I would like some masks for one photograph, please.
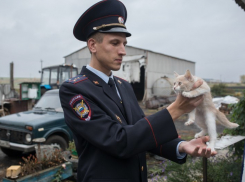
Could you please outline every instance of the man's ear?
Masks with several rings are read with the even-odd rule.
[[[87,41],[87,45],[91,53],[95,53],[96,51],[96,40],[92,38],[91,38]]]

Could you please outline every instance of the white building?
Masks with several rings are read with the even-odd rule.
[[[174,76],[174,71],[180,74],[184,74],[188,68],[192,74],[195,74],[195,62],[190,61],[159,53],[148,50],[143,49],[130,46],[126,46],[126,51],[127,55],[123,57],[123,62],[120,70],[112,73],[130,82],[134,90],[138,100],[147,100],[155,96],[168,96],[172,94],[172,88]],[[87,47],[85,47],[68,55],[64,57],[66,64],[75,64],[80,71],[81,68],[89,63],[91,55]]]

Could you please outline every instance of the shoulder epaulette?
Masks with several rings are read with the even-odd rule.
[[[117,78],[125,81],[128,82],[128,81],[124,79],[114,75],[114,77],[116,77]]]
[[[67,80],[66,82],[76,84],[83,81],[88,79],[86,76],[82,75],[78,75],[74,77]]]

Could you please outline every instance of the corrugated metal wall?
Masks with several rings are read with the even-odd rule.
[[[174,77],[174,73],[173,72],[175,71],[180,74],[184,74],[187,69],[188,69],[193,73],[191,74],[195,74],[195,62],[193,62],[177,58],[162,54],[142,49],[137,48],[130,46],[126,46],[126,50],[127,56],[136,55],[142,55],[146,56],[146,63],[145,78],[147,78],[145,87],[145,89],[147,92],[146,97],[143,99],[148,99],[152,97],[152,87],[155,81],[160,78],[165,76],[169,78],[170,82],[173,82]],[[65,63],[69,64],[73,63],[78,67],[79,71],[83,66],[88,64],[91,56],[87,47],[85,47],[80,50],[73,53],[67,56],[65,56]]]
[[[77,66],[79,71],[80,71],[83,66],[88,64],[91,58],[91,55],[88,48],[86,47],[83,48],[67,56],[65,56],[65,63],[68,64],[72,64],[72,63],[76,65]],[[146,51],[136,48],[130,46],[126,46],[126,50],[127,56],[132,55],[145,55],[146,53]]]
[[[131,46],[126,46],[125,48],[126,52],[126,56],[138,55],[142,55],[145,56],[146,55],[146,51],[141,49],[135,48]]]
[[[65,56],[65,63],[68,64],[72,64],[72,63],[76,65],[78,67],[78,71],[79,73],[82,68],[82,67],[88,64],[91,58],[91,55],[87,47],[84,47],[84,48],[67,56]]]

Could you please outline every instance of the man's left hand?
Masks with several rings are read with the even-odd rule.
[[[200,157],[204,157],[208,158],[217,154],[217,152],[215,151],[211,152],[211,149],[207,147],[206,142],[210,141],[208,136],[205,136],[200,138],[182,142],[179,146],[179,152],[183,152],[192,156]]]

